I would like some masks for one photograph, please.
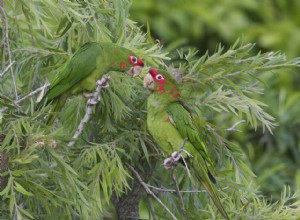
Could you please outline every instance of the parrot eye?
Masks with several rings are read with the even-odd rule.
[[[159,80],[163,80],[164,78],[161,74],[157,74],[159,75],[156,75],[156,79]]]
[[[132,64],[137,64],[138,60],[137,57],[133,56],[130,56],[130,60]]]

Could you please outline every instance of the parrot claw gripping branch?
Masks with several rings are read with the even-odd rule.
[[[212,165],[205,146],[201,138],[197,125],[195,124],[194,117],[187,107],[180,101],[180,85],[172,75],[168,71],[152,68],[144,78],[144,87],[152,91],[151,95],[147,98],[147,126],[150,133],[160,149],[166,154],[171,156],[164,161],[164,165],[173,170],[177,163],[182,161],[186,162],[198,181],[202,184],[220,212],[225,219],[229,219],[227,214],[218,195],[214,184],[216,181],[208,168],[207,164]],[[183,150],[184,145],[188,160],[183,160],[181,153]],[[178,152],[178,146],[181,146]]]
[[[175,169],[178,164],[181,163],[184,165],[188,173],[189,177],[191,176],[188,165],[184,157],[181,153],[182,152],[184,152],[187,156],[189,158],[193,157],[188,151],[184,149],[184,146],[188,140],[187,136],[183,141],[178,151],[174,151],[168,158],[164,159],[163,166],[166,168],[164,169],[170,170]]]
[[[72,138],[74,140],[72,140],[68,143],[68,147],[70,147],[74,145],[76,140],[82,132],[86,123],[87,123],[91,115],[93,110],[93,106],[97,105],[100,100],[101,100],[99,95],[102,89],[105,89],[109,87],[108,81],[110,78],[110,76],[109,75],[105,75],[100,79],[102,80],[97,80],[96,85],[96,90],[94,93],[90,94],[88,101],[87,101],[85,114],[80,123],[77,129]]]

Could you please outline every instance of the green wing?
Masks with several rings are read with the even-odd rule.
[[[174,102],[167,107],[167,112],[170,118],[170,120],[179,132],[182,137],[185,138],[187,137],[188,139],[192,144],[195,148],[202,156],[206,161],[210,161],[205,146],[201,140],[197,127],[194,123],[192,118],[190,114],[184,107],[181,103],[177,102]]]
[[[182,137],[183,138],[187,137],[196,151],[200,153],[200,156],[195,155],[196,152],[191,149],[186,149],[193,155],[194,159],[190,164],[194,169],[196,178],[200,181],[207,191],[211,197],[214,203],[225,219],[229,219],[229,218],[219,198],[215,188],[211,182],[215,183],[215,178],[211,174],[207,166],[206,161],[210,161],[208,155],[207,157],[207,152],[205,146],[201,140],[198,132],[197,127],[194,123],[190,113],[178,102],[174,102],[167,107],[167,112],[169,116],[170,121],[179,132]]]
[[[206,190],[210,196],[216,206],[222,215],[226,220],[228,220],[230,219],[227,213],[220,200],[215,187],[209,180],[210,179],[209,174],[209,173],[202,172],[207,169],[204,167],[205,163],[205,162],[202,157],[198,157],[197,160],[198,161],[193,161],[193,166],[195,169],[195,175],[198,180],[199,180]]]
[[[51,100],[65,93],[71,89],[75,85],[83,79],[89,76],[97,67],[97,59],[98,59],[102,49],[99,43],[91,42],[93,43],[87,43],[80,48],[73,56],[68,62],[62,71],[58,73],[54,79],[51,83],[50,89],[45,96],[47,100]]]

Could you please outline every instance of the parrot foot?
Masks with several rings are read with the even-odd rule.
[[[177,151],[176,151],[172,153],[170,157],[166,158],[163,163],[164,167],[168,170],[174,169],[181,160],[184,157]]]
[[[83,92],[83,96],[88,99],[93,97],[93,93]]]
[[[99,95],[97,98],[94,93],[83,93],[83,96],[88,99],[87,103],[88,105],[92,105],[92,106],[97,104],[100,100],[100,99]]]
[[[108,81],[110,78],[110,76],[109,75],[105,75],[100,79],[102,80],[97,80],[96,85],[100,87],[101,88],[108,88],[109,86]]]
[[[84,95],[87,99],[88,98],[87,104],[92,106],[97,104],[101,99],[99,95],[101,89],[104,89],[109,87],[108,81],[110,78],[110,76],[109,75],[105,75],[100,79],[102,80],[97,80],[96,85],[96,92],[92,93],[84,93]]]
[[[92,105],[92,106],[97,104],[100,100],[100,97],[99,97],[95,100],[94,98],[90,98],[87,103],[88,105]]]
[[[179,164],[179,163],[184,165],[190,177],[190,174],[188,166],[185,160],[183,155],[181,153],[183,150],[187,155],[188,157],[192,157],[192,155],[187,151],[183,149],[178,150],[180,151],[176,151],[172,153],[170,157],[166,158],[163,163],[163,166],[168,170],[172,170],[176,168],[177,164]]]

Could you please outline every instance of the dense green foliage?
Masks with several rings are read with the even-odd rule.
[[[72,97],[62,110],[55,124],[47,127],[45,120],[50,107],[35,112],[37,94],[18,102],[23,97],[41,87],[59,71],[68,58],[83,44],[90,41],[109,41],[133,50],[148,66],[173,65],[183,71],[185,81],[194,82],[194,90],[186,89],[197,114],[203,123],[204,142],[211,147],[211,155],[216,167],[218,193],[230,217],[244,219],[294,219],[299,213],[299,195],[289,188],[282,188],[283,177],[274,174],[278,171],[291,167],[290,172],[281,172],[293,183],[292,175],[297,172],[299,135],[295,129],[299,126],[296,103],[300,101],[292,86],[288,88],[282,87],[296,82],[288,75],[299,63],[299,59],[287,60],[285,56],[278,52],[256,53],[252,44],[243,44],[239,42],[227,49],[215,46],[218,40],[206,43],[217,50],[203,55],[192,49],[183,49],[170,55],[178,60],[168,58],[166,52],[173,52],[175,45],[182,45],[181,37],[159,37],[162,45],[166,43],[167,48],[153,42],[149,30],[157,36],[158,24],[152,23],[146,33],[129,16],[130,1],[124,0],[101,1],[97,0],[46,0],[40,1],[4,0],[4,10],[2,18],[2,41],[0,95],[0,184],[7,181],[0,195],[0,217],[6,219],[99,219],[106,217],[115,218],[113,207],[109,201],[116,195],[121,196],[129,191],[136,176],[128,168],[128,163],[142,171],[141,159],[158,162],[148,183],[149,187],[177,218],[182,218],[181,202],[174,193],[174,185],[166,170],[161,166],[162,158],[147,130],[145,101],[149,93],[143,88],[141,78],[132,78],[112,72],[109,87],[101,92],[101,99],[83,133],[71,149],[67,145],[85,112],[86,99],[81,96]],[[205,219],[222,218],[206,193],[190,179],[183,167],[178,167],[174,173],[181,189],[191,191],[181,193],[190,219]],[[170,218],[170,213],[155,199],[145,195],[141,203],[141,218]],[[201,15],[195,14],[197,9],[194,2],[194,16],[178,16],[189,12],[187,1],[178,1],[176,19],[181,22],[188,21],[195,25]],[[273,187],[278,191],[274,199],[279,202],[270,203],[271,197],[264,198],[264,192],[272,192],[270,183],[274,178],[280,181]],[[167,10],[168,7],[156,7],[164,1],[145,1],[152,11]],[[248,122],[238,126],[240,133],[234,133],[225,129],[244,118]],[[241,7],[225,14],[246,16],[242,10],[246,7]],[[225,33],[217,21],[207,18],[219,33]],[[207,30],[195,28],[189,23],[184,23],[183,27],[207,34]],[[138,7],[141,13],[145,7],[133,1],[133,13]],[[259,145],[262,141],[268,144],[266,153]],[[224,3],[228,7],[221,10],[234,10],[234,4]],[[207,1],[203,1],[203,6],[213,6]],[[203,10],[212,17],[215,12]],[[240,1],[246,5],[251,6],[250,1]],[[288,7],[281,0],[280,7]],[[285,152],[293,152],[293,159]],[[281,93],[279,100],[275,87]],[[280,111],[275,110],[279,101]],[[163,26],[167,35],[169,29]],[[214,7],[222,7],[220,2]],[[267,88],[264,96],[262,88]],[[276,135],[271,137],[270,130]],[[155,20],[160,16],[151,16]],[[264,103],[271,106],[267,109]],[[274,127],[278,121],[280,126]],[[229,44],[234,44],[227,38]]]
[[[151,27],[152,35],[163,43],[168,50],[174,54],[174,46],[192,46],[198,48],[203,55],[208,49],[210,55],[214,52],[216,45],[221,42],[226,47],[230,47],[239,37],[244,43],[255,42],[256,45],[250,53],[254,55],[260,51],[282,51],[289,59],[300,55],[300,44],[298,39],[300,19],[300,3],[296,0],[243,0],[211,1],[207,0],[199,2],[198,0],[180,1],[174,0],[164,1],[154,0],[145,2],[134,0],[131,10],[131,17],[146,27],[147,21]],[[295,190],[300,188],[300,172],[299,168],[300,162],[300,139],[299,135],[300,123],[298,115],[300,111],[299,90],[300,78],[297,69],[280,70],[279,74],[272,72],[256,75],[265,85],[263,89],[265,94],[258,95],[265,98],[261,101],[268,105],[268,113],[272,115],[279,126],[273,128],[273,135],[267,132],[263,133],[259,124],[257,132],[247,125],[239,125],[243,133],[231,134],[227,137],[238,142],[250,159],[253,170],[257,175],[257,179],[261,190],[278,200],[280,193],[284,185],[291,185]],[[225,123],[230,126],[225,118],[221,115],[214,121],[222,125]]]

